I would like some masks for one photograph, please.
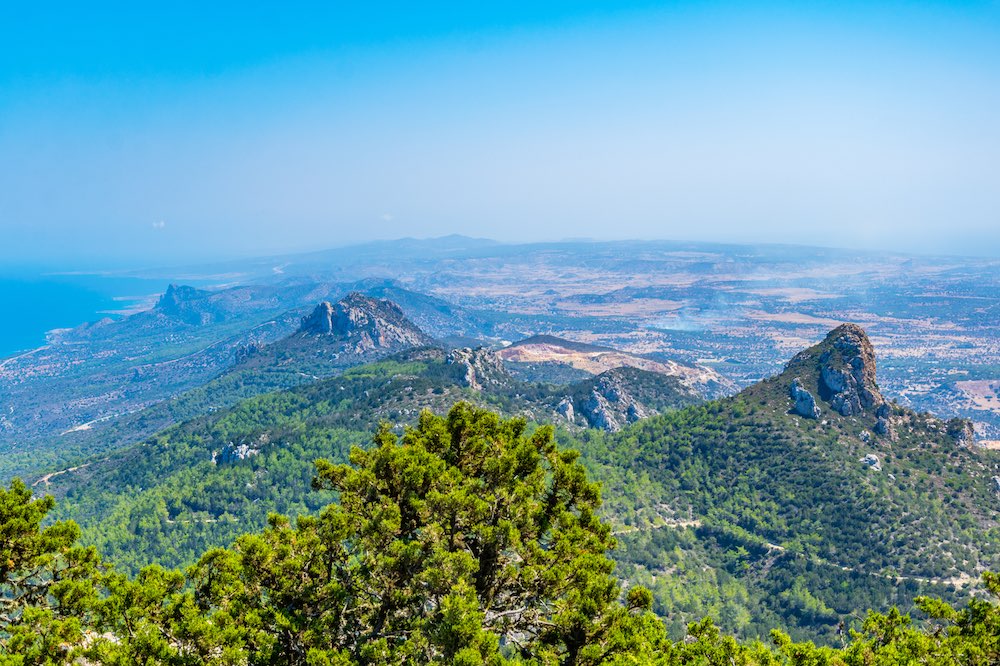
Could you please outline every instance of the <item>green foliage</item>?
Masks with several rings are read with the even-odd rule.
[[[1000,473],[995,459],[958,444],[934,418],[896,409],[898,440],[858,438],[872,423],[833,414],[826,424],[788,414],[787,382],[776,378],[754,387],[737,397],[673,411],[610,434],[594,431],[556,432],[562,446],[581,451],[580,462],[605,489],[601,514],[618,536],[616,576],[653,591],[655,612],[666,619],[670,637],[682,637],[688,623],[710,615],[724,631],[746,638],[766,638],[772,626],[783,626],[794,640],[837,645],[840,621],[857,628],[866,609],[896,606],[912,614],[914,596],[933,595],[958,604],[968,595],[949,581],[1000,567],[1000,537],[990,476]],[[146,443],[51,480],[53,492],[63,493],[57,515],[81,521],[84,539],[122,569],[134,573],[153,561],[167,567],[188,566],[208,549],[232,543],[239,535],[264,528],[269,512],[315,515],[335,497],[334,491],[309,492],[313,459],[345,462],[352,447],[363,445],[379,420],[389,421],[397,434],[424,409],[442,411],[459,399],[470,399],[506,414],[543,415],[567,390],[520,383],[475,391],[463,385],[461,365],[446,363],[440,350],[422,349],[354,369],[337,378],[258,397],[164,431]],[[872,471],[858,460],[868,453],[878,454],[883,472]],[[244,459],[224,454],[246,446]]]
[[[40,524],[54,506],[53,497],[32,499],[32,492],[16,478],[7,489],[0,488],[0,664],[41,664],[70,663],[83,639],[83,624],[97,599],[95,583],[100,567],[95,549],[75,546],[80,529],[72,522],[58,522],[44,528]]]
[[[622,577],[648,586],[654,593],[656,611],[667,618],[671,636],[681,636],[685,623],[710,614],[727,630],[748,637],[766,637],[769,627],[784,625],[795,639],[835,644],[840,621],[852,623],[869,608],[885,609],[895,604],[914,612],[913,596],[929,593],[955,601],[961,598],[947,580],[1000,566],[1000,541],[996,537],[996,498],[989,475],[997,473],[994,461],[954,441],[934,419],[899,410],[899,440],[864,443],[857,436],[863,425],[856,419],[831,418],[826,424],[787,414],[787,386],[771,379],[733,398],[652,417],[614,435],[586,431],[574,443],[595,477],[605,483],[606,513],[621,533],[621,547],[615,554]],[[868,452],[876,452],[884,469],[877,473],[858,462]]]
[[[241,537],[231,549],[210,550],[188,573],[189,589],[180,590],[180,579],[154,567],[143,570],[135,581],[113,576],[104,616],[118,638],[100,642],[94,651],[107,664],[180,659],[197,654],[200,663],[303,664],[500,663],[513,658],[555,664],[598,664],[621,655],[646,655],[663,640],[661,624],[649,610],[653,597],[640,587],[628,591],[624,600],[606,553],[615,544],[608,527],[598,519],[599,490],[587,477],[575,451],[557,449],[550,427],[527,434],[524,420],[502,420],[492,413],[458,403],[445,418],[426,413],[399,440],[388,427],[379,428],[371,450],[353,449],[350,466],[317,461],[316,488],[334,490],[340,498],[316,516],[302,516],[294,523],[276,514],[265,532]]]
[[[991,598],[972,598],[959,608],[938,597],[917,597],[918,617],[896,609],[868,613],[854,630],[840,623],[835,648],[793,638],[782,630],[771,630],[769,643],[739,640],[705,617],[684,627],[682,640],[669,641],[666,626],[649,610],[659,602],[651,591],[638,585],[624,591],[606,554],[617,544],[610,527],[599,518],[600,495],[574,450],[557,447],[551,428],[528,429],[524,420],[507,420],[467,404],[457,404],[445,418],[426,413],[399,438],[387,425],[378,429],[371,449],[352,448],[349,465],[317,460],[314,483],[319,495],[339,498],[317,514],[291,520],[275,513],[264,531],[239,537],[231,548],[210,548],[185,574],[152,564],[134,576],[102,567],[94,549],[76,546],[79,529],[69,521],[42,526],[55,501],[51,497],[37,498],[18,480],[0,494],[0,665],[66,664],[248,666],[262,664],[326,665],[451,663],[455,664],[845,666],[912,664],[997,664],[1000,660],[1000,575],[983,574],[983,589]],[[804,552],[779,551],[735,523],[675,528],[664,522],[659,530],[639,529],[624,535],[627,569],[638,573],[644,547],[672,553],[674,573],[661,573],[656,580],[691,580],[691,554],[714,563],[719,588],[733,592],[696,608],[724,609],[734,602],[751,613],[760,610],[740,579],[730,574],[763,557],[786,578],[774,602],[801,616],[830,617],[830,589],[865,585],[864,577],[839,581]]]

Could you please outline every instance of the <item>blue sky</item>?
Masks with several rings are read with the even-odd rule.
[[[567,238],[660,238],[808,243],[893,250],[1000,255],[1000,3],[600,3],[583,1],[535,3],[204,3],[82,3],[0,8],[0,262],[75,266],[175,262],[313,249],[372,239],[461,233],[513,241]]]

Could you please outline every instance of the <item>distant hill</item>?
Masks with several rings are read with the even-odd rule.
[[[629,367],[675,377],[687,388],[705,398],[718,397],[735,391],[735,385],[712,369],[701,366],[685,364],[674,361],[659,361],[601,346],[567,340],[549,335],[536,335],[512,344],[497,351],[514,374],[531,381],[559,381],[571,377],[594,376],[616,368]]]
[[[298,277],[275,284],[203,289],[172,283],[149,309],[118,320],[106,318],[54,333],[46,346],[0,362],[0,454],[0,478],[46,468],[119,445],[137,431],[143,437],[166,425],[256,394],[308,381],[327,372],[322,367],[310,369],[308,361],[285,377],[255,378],[242,387],[230,386],[223,394],[215,390],[220,382],[232,381],[234,368],[244,369],[250,357],[300,329],[302,319],[321,301],[335,302],[353,291],[394,302],[421,331],[426,324],[430,336],[472,345],[491,326],[478,315],[437,298],[411,291],[388,279],[371,279],[339,284]],[[333,363],[337,368],[372,359],[363,356]]]
[[[540,334],[513,343],[506,349],[531,348],[542,346],[550,346],[571,351],[586,353],[612,352],[617,351],[608,347],[569,340],[552,335]]]
[[[433,340],[408,319],[398,305],[388,300],[375,299],[358,292],[352,292],[335,303],[325,301],[317,305],[310,314],[302,318],[300,326],[295,333],[269,346],[257,349],[235,368],[236,373],[246,368],[275,368],[283,371],[292,370],[314,376],[321,376],[339,368],[352,366],[408,348],[432,344]]]
[[[100,452],[135,443],[172,424],[228,407],[240,401],[260,394],[306,384],[410,348],[433,344],[433,340],[412,323],[394,303],[352,292],[335,303],[321,302],[304,315],[298,310],[284,313],[279,321],[285,336],[268,344],[250,341],[243,344],[229,343],[230,360],[202,384],[176,394],[167,399],[87,428],[62,434],[63,443],[84,451]],[[138,379],[145,376],[134,373]]]
[[[321,455],[345,456],[350,445],[364,444],[378,423],[385,421],[402,426],[412,422],[423,408],[441,412],[459,400],[467,400],[537,422],[554,421],[576,432],[587,427],[617,429],[638,418],[698,402],[675,378],[633,369],[618,369],[573,385],[557,387],[525,383],[512,377],[498,357],[487,348],[446,350],[428,346],[411,348],[367,364],[357,365],[332,378],[244,400],[235,406],[211,412],[167,429],[139,445],[96,458],[63,473],[35,477],[36,487],[58,495],[65,514],[82,522],[89,537],[125,565],[138,567],[154,557],[170,564],[183,564],[202,546],[225,543],[235,535],[263,522],[270,511],[292,512],[319,508],[307,484],[313,458]],[[308,318],[293,339],[330,334],[313,332],[317,317],[321,331],[332,325],[326,308],[318,309],[322,316]],[[148,529],[138,533],[122,528],[145,515],[157,516]],[[263,464],[253,472],[244,465]],[[244,382],[251,374],[234,375]],[[588,404],[599,394],[600,404]]]

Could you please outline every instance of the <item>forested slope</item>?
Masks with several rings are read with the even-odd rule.
[[[655,609],[668,620],[671,633],[680,635],[686,622],[712,614],[726,630],[759,637],[775,626],[786,626],[794,636],[836,642],[838,627],[868,609],[910,604],[914,595],[929,591],[946,598],[964,597],[984,570],[998,567],[997,494],[991,476],[997,474],[997,459],[970,446],[962,422],[947,423],[888,404],[877,391],[870,343],[854,331],[843,350],[836,346],[846,331],[837,330],[821,345],[798,356],[786,372],[730,398],[643,419],[617,433],[575,429],[558,433],[561,444],[580,450],[582,462],[603,485],[604,513],[617,537],[618,576],[652,588]],[[81,521],[85,538],[120,565],[131,570],[154,560],[172,566],[192,562],[206,547],[226,544],[240,534],[261,528],[269,512],[314,512],[332,497],[309,489],[313,459],[344,460],[351,446],[365,445],[376,423],[412,424],[422,408],[443,411],[457,400],[471,400],[505,413],[550,418],[561,393],[544,386],[502,381],[482,375],[470,383],[469,366],[449,361],[446,353],[430,347],[350,370],[341,377],[288,391],[265,395],[165,431],[143,445],[50,481],[61,502],[59,514]],[[814,398],[805,410],[793,396],[794,385]],[[841,379],[839,393],[827,389]]]

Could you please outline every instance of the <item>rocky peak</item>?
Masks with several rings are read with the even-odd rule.
[[[157,307],[161,309],[169,309],[177,306],[183,302],[193,300],[207,293],[187,285],[170,284],[158,300]]]
[[[489,349],[481,347],[475,349],[465,348],[456,349],[449,352],[446,358],[446,364],[457,364],[464,367],[463,383],[474,390],[481,390],[486,386],[503,386],[509,384],[512,378],[499,356]]]
[[[864,330],[855,324],[844,324],[833,331],[827,337],[828,349],[820,356],[821,384],[821,395],[828,392],[830,405],[844,416],[860,414],[877,409],[886,403],[876,383],[876,363],[874,349]]]
[[[302,336],[332,336],[350,343],[351,350],[358,353],[378,348],[407,347],[426,345],[433,341],[408,319],[397,305],[387,300],[374,299],[357,292],[353,292],[336,303],[321,302],[310,315],[303,318],[298,334]]]
[[[211,319],[211,313],[203,311],[197,304],[212,293],[211,292],[184,285],[171,284],[158,300],[153,309],[161,314],[180,319],[189,323],[203,323]]]
[[[806,376],[815,378],[815,387],[820,397],[828,403],[832,409],[844,416],[870,415],[877,418],[888,419],[888,410],[882,407],[887,404],[876,383],[876,363],[874,349],[866,333],[860,326],[853,324],[844,324],[831,331],[822,343],[797,354],[786,367],[786,375],[802,378],[799,388],[805,390],[812,388],[806,380]],[[793,387],[792,394],[803,395]]]

